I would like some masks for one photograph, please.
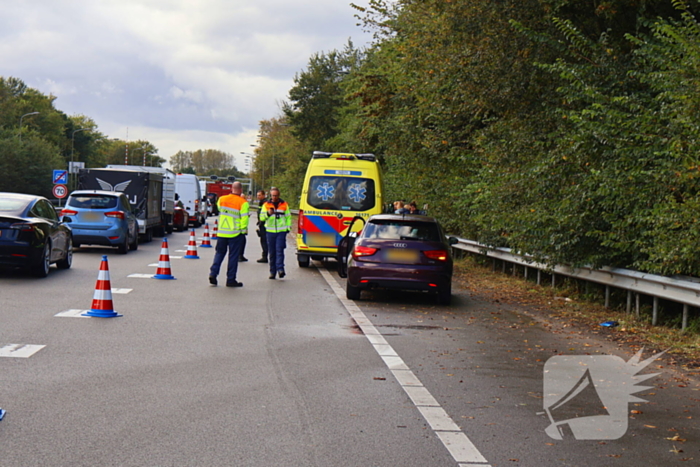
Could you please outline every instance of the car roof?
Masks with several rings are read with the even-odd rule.
[[[119,196],[123,194],[122,192],[111,191],[99,190],[75,190],[77,191],[73,191],[70,195],[72,196],[75,195],[94,194],[112,196]]]
[[[372,216],[368,220],[368,222],[376,220],[399,221],[417,221],[437,223],[437,220],[434,218],[429,216],[413,214],[377,214]]]
[[[0,192],[0,197],[7,198],[13,198],[29,200],[42,199],[45,197],[38,195],[26,194],[22,193],[2,192]]]

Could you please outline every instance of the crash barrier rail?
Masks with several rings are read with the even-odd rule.
[[[627,290],[627,313],[631,312],[632,300],[635,296],[635,313],[638,318],[640,314],[640,296],[645,295],[653,298],[652,316],[652,325],[657,325],[659,317],[659,298],[683,304],[682,323],[681,327],[684,331],[688,324],[690,307],[700,307],[700,282],[650,274],[627,269],[604,267],[597,269],[586,267],[552,266],[536,262],[530,256],[515,254],[508,248],[500,248],[490,247],[471,240],[458,238],[458,242],[453,248],[475,254],[492,258],[494,271],[497,259],[502,262],[504,273],[506,268],[506,263],[513,263],[513,275],[517,274],[516,265],[524,267],[524,278],[528,279],[528,269],[537,269],[537,285],[541,284],[542,273],[551,274],[552,287],[556,286],[556,276],[559,275],[605,285],[605,308],[609,307],[611,287]]]

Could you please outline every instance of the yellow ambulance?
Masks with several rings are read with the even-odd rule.
[[[306,172],[299,206],[297,244],[297,259],[300,267],[308,267],[311,259],[321,260],[336,257],[338,244],[347,232],[353,218],[357,216],[368,218],[372,215],[381,213],[383,208],[383,185],[381,169],[376,157],[372,154],[329,153],[316,151],[313,155]],[[355,222],[353,230],[362,228],[363,222]]]

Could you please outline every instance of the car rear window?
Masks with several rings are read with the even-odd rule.
[[[429,222],[414,222],[392,221],[373,221],[368,223],[363,230],[362,237],[372,239],[407,240],[436,241],[441,241],[440,233],[437,224]]]
[[[20,215],[26,208],[29,203],[29,201],[25,199],[6,198],[4,199],[0,199],[0,212],[10,215]]]
[[[348,211],[366,211],[375,207],[375,185],[374,180],[370,179],[353,177],[333,176],[315,176],[310,179],[307,201],[309,205],[317,209]]]
[[[99,195],[72,195],[67,203],[70,207],[89,209],[109,209],[117,207],[117,198],[113,196]]]

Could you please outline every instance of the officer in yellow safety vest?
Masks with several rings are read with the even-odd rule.
[[[260,209],[259,220],[264,223],[267,237],[269,257],[270,273],[269,279],[275,279],[277,274],[281,278],[285,277],[284,262],[284,250],[286,246],[286,238],[287,234],[291,229],[291,213],[288,204],[280,198],[280,192],[278,188],[272,187],[269,192],[270,199],[264,203]]]
[[[228,251],[227,278],[226,287],[243,287],[242,283],[237,281],[237,272],[239,259],[243,244],[244,235],[247,234],[249,215],[249,202],[241,196],[243,185],[239,182],[233,182],[232,187],[232,193],[221,197],[217,202],[219,214],[217,241],[213,263],[210,269],[209,278],[210,284],[216,286],[221,265]]]

